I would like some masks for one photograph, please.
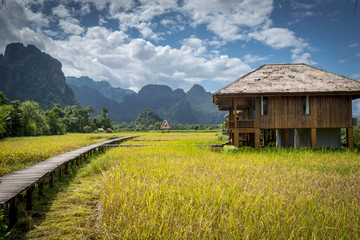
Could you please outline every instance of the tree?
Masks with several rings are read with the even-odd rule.
[[[66,126],[68,132],[89,132],[92,130],[90,129],[95,129],[95,125],[91,122],[89,110],[87,108],[83,109],[78,109],[77,106],[69,106],[64,109],[65,115],[63,121]]]
[[[91,103],[90,106],[89,104],[87,108],[86,108],[91,118],[92,114],[96,113],[95,112],[95,109],[93,105]]]
[[[112,121],[108,116],[108,108],[106,107],[102,107],[102,114],[101,116],[102,126],[104,129],[108,128],[112,128]]]
[[[47,122],[49,126],[50,134],[55,135],[65,134],[66,130],[66,126],[63,122],[62,116],[63,118],[65,115],[64,110],[63,112],[59,105],[56,104],[51,110],[46,112],[46,116]]]
[[[148,128],[149,125],[155,125],[156,122],[162,122],[162,120],[158,114],[153,110],[149,109],[143,109],[142,111],[137,117],[135,121],[136,125],[141,125],[144,127]]]
[[[160,122],[156,122],[154,125],[154,130],[159,130],[162,124],[162,122],[158,121]]]
[[[22,126],[21,121],[22,113],[20,107],[20,101],[18,100],[11,102],[11,107],[9,111],[6,116],[5,121],[6,122],[5,124],[8,134],[13,137],[22,135]]]
[[[1,106],[0,107],[0,139],[9,136],[9,134],[7,130],[7,124],[6,119],[8,115],[8,114],[12,109],[12,107],[8,105],[3,105]]]
[[[6,98],[4,93],[0,91],[0,106],[8,104],[7,103],[8,99]]]
[[[22,116],[21,120],[22,124],[23,134],[26,136],[37,136],[50,133],[49,132],[49,127],[46,121],[45,115],[44,111],[40,108],[39,104],[33,101],[26,101],[22,103],[21,102],[20,110],[21,108]]]

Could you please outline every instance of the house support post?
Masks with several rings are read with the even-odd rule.
[[[288,148],[289,146],[289,129],[285,129],[285,147]]]
[[[310,139],[310,143],[312,148],[316,147],[317,145],[316,141],[317,137],[316,132],[316,128],[311,128]]]
[[[239,147],[239,130],[235,129],[234,132],[234,141],[233,145],[236,147]]]
[[[347,138],[347,147],[350,149],[354,148],[354,132],[353,127],[349,127],[351,128],[347,128],[346,134]]]
[[[255,139],[255,148],[259,148],[260,146],[260,130],[259,128],[255,128],[255,135],[254,133]]]

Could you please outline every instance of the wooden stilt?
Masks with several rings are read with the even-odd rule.
[[[18,213],[18,201],[17,197],[15,197],[10,200],[9,217],[9,227],[11,228],[17,223]]]
[[[255,135],[254,133],[255,137],[255,148],[259,148],[260,146],[260,130],[259,128],[255,128]]]
[[[239,131],[238,130],[234,130],[234,145],[235,147],[239,147]]]
[[[317,137],[316,132],[316,128],[312,128],[311,131],[311,136],[310,141],[311,147],[315,147],[317,146],[316,139]]]
[[[285,129],[285,147],[288,148],[289,146],[289,129]]]
[[[62,166],[60,166],[58,170],[58,177],[61,178],[62,176]]]
[[[30,187],[30,188],[26,190],[26,210],[28,211],[32,209],[32,198],[34,187]]]
[[[67,162],[65,165],[65,170],[64,171],[66,175],[69,175],[69,165]]]
[[[350,149],[354,148],[354,134],[353,127],[349,127],[351,128],[347,128],[346,134],[347,138],[347,147]]]
[[[51,188],[54,187],[54,173],[50,173],[50,176],[49,185]]]
[[[38,183],[38,195],[40,196],[44,196],[44,188],[43,181],[42,181]]]

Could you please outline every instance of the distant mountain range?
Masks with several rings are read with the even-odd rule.
[[[76,77],[65,77],[61,69],[62,66],[60,62],[46,53],[40,51],[36,46],[32,45],[25,46],[21,43],[12,43],[7,46],[4,55],[0,53],[0,89],[10,101],[17,100],[23,101],[28,100],[32,100],[38,102],[43,109],[51,109],[55,103],[63,107],[71,105],[79,105],[86,107],[91,104],[95,107],[96,114],[100,114],[103,106],[108,107],[109,116],[116,122],[127,122],[134,121],[141,111],[146,108],[154,110],[164,119],[165,117],[170,123],[187,123],[216,124],[222,122],[224,113],[217,110],[216,106],[212,102],[212,96],[210,92],[206,92],[202,86],[195,84],[190,90],[186,92],[182,89],[173,90],[169,87],[165,85],[156,85],[150,84],[145,86],[137,93],[129,89],[115,88],[105,81],[96,81],[87,77],[74,78]]]
[[[173,90],[169,87],[165,85],[155,85],[151,84],[145,86],[137,93],[127,89],[113,88],[108,82],[94,82],[91,78],[85,77],[76,78],[74,77],[67,77],[67,82],[74,92],[75,98],[79,101],[81,105],[85,107],[92,104],[96,110],[96,114],[100,114],[102,106],[108,107],[109,111],[109,115],[115,122],[127,122],[134,121],[143,109],[147,108],[155,110],[162,118],[166,118],[170,123],[191,123],[216,124],[222,122],[224,113],[218,111],[215,105],[211,102],[212,96],[210,92],[206,92],[202,86],[195,84],[186,94],[183,89],[179,89]]]
[[[71,77],[66,77],[66,81],[68,85],[69,85],[73,88],[74,87],[81,87],[85,86],[96,90],[101,94],[109,99],[113,100],[119,103],[123,101],[124,96],[129,95],[135,93],[134,91],[128,89],[116,88],[112,87],[107,81],[95,81],[92,79],[88,77],[82,77],[78,78],[69,76]]]

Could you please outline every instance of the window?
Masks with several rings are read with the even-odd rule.
[[[261,97],[261,115],[264,116],[264,115],[268,115],[268,97]]]
[[[302,96],[301,100],[302,102],[302,113],[305,115],[310,115],[310,105],[309,96]]]

